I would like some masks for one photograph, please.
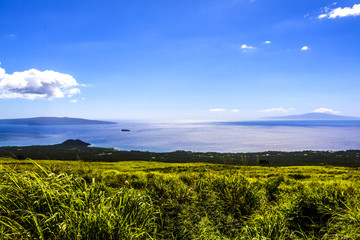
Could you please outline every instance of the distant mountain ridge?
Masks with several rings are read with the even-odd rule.
[[[7,119],[0,119],[0,124],[4,124],[23,125],[85,125],[106,124],[118,124],[115,122],[92,120],[79,118],[57,117],[37,117],[33,118],[29,118]]]
[[[326,113],[317,113],[313,112],[315,113],[309,113],[297,115],[280,116],[276,117],[268,117],[264,119],[281,120],[360,120],[360,118],[356,117],[352,117],[346,116],[337,115]]]

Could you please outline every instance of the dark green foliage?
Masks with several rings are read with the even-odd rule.
[[[281,177],[271,178],[266,182],[264,187],[266,191],[268,197],[270,201],[272,201],[276,200],[280,192],[279,187],[279,186],[283,181],[284,183],[284,178],[283,176],[279,176]]]
[[[302,174],[289,174],[288,177],[298,180],[309,178],[310,178],[310,176]]]
[[[250,215],[253,211],[259,207],[259,202],[258,187],[256,184],[252,184],[242,176],[225,177],[217,178],[212,182],[213,190],[218,192],[218,196],[221,201],[223,201],[223,204],[225,207],[224,211],[232,213],[235,218],[239,218]]]
[[[323,235],[327,233],[331,223],[330,219],[334,217],[339,209],[346,209],[346,202],[353,200],[355,196],[357,197],[359,193],[351,186],[343,185],[339,183],[327,184],[323,186],[314,183],[310,186],[306,187],[300,189],[292,200],[290,207],[285,211],[289,222],[289,229],[296,230],[301,233],[310,233],[315,237],[321,239]]]

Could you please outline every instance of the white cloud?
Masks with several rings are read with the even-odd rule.
[[[330,108],[319,108],[317,109],[316,109],[312,112],[319,113],[326,113],[335,114],[339,114],[340,112],[341,111],[336,111]]]
[[[69,101],[72,103],[77,103],[79,101],[77,99],[73,99]]]
[[[242,44],[241,47],[241,49],[246,50],[248,50],[255,49],[255,47],[247,45],[248,44]]]
[[[12,98],[35,99],[46,99],[63,98],[66,94],[70,97],[76,94],[80,94],[80,89],[74,87],[79,85],[75,79],[70,75],[57,72],[51,70],[41,71],[35,69],[31,69],[26,71],[20,72],[15,72],[11,74],[7,74],[4,69],[0,67],[0,98]]]
[[[0,67],[0,79],[4,78],[6,73],[5,71],[6,70]],[[1,65],[1,61],[0,63]]]
[[[287,109],[280,107],[276,108],[272,108],[259,111],[262,112],[266,113],[279,112],[283,112],[283,113],[295,110],[294,108],[289,108]]]
[[[209,109],[209,111],[214,112],[221,112],[226,111],[226,109],[220,108],[217,108],[213,109]]]
[[[247,52],[251,52],[256,50],[257,49],[253,46],[248,45],[246,44],[242,44],[241,47],[242,52],[245,52],[243,53]]]
[[[235,112],[240,112],[240,110],[238,109],[233,109],[230,111]]]
[[[271,44],[271,41],[267,40],[268,41],[264,41],[264,44]]]
[[[333,9],[330,12],[328,8],[325,8],[325,13],[318,16],[319,19],[326,18],[333,19],[338,17],[343,18],[341,17],[356,16],[360,15],[360,4],[355,4],[351,7],[346,7],[342,8],[340,7]],[[335,4],[332,5],[336,5],[336,2]]]
[[[81,92],[79,88],[73,88],[71,89],[70,89],[67,91],[68,97],[71,97],[75,95],[80,93]]]
[[[300,49],[303,51],[305,51],[309,50],[309,47],[308,46],[304,46]]]

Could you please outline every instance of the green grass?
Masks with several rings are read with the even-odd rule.
[[[358,168],[334,167],[329,166],[277,167],[241,166],[200,163],[188,163],[184,164],[134,161],[130,162],[99,162],[32,160],[19,161],[10,159],[0,158],[0,239],[360,239],[360,177]]]

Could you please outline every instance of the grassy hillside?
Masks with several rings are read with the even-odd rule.
[[[2,158],[0,162],[0,239],[360,239],[360,177],[358,168],[319,166],[293,167],[277,167],[243,166],[201,163],[168,163],[135,161],[114,163],[73,161],[38,161],[26,160],[20,161]]]

